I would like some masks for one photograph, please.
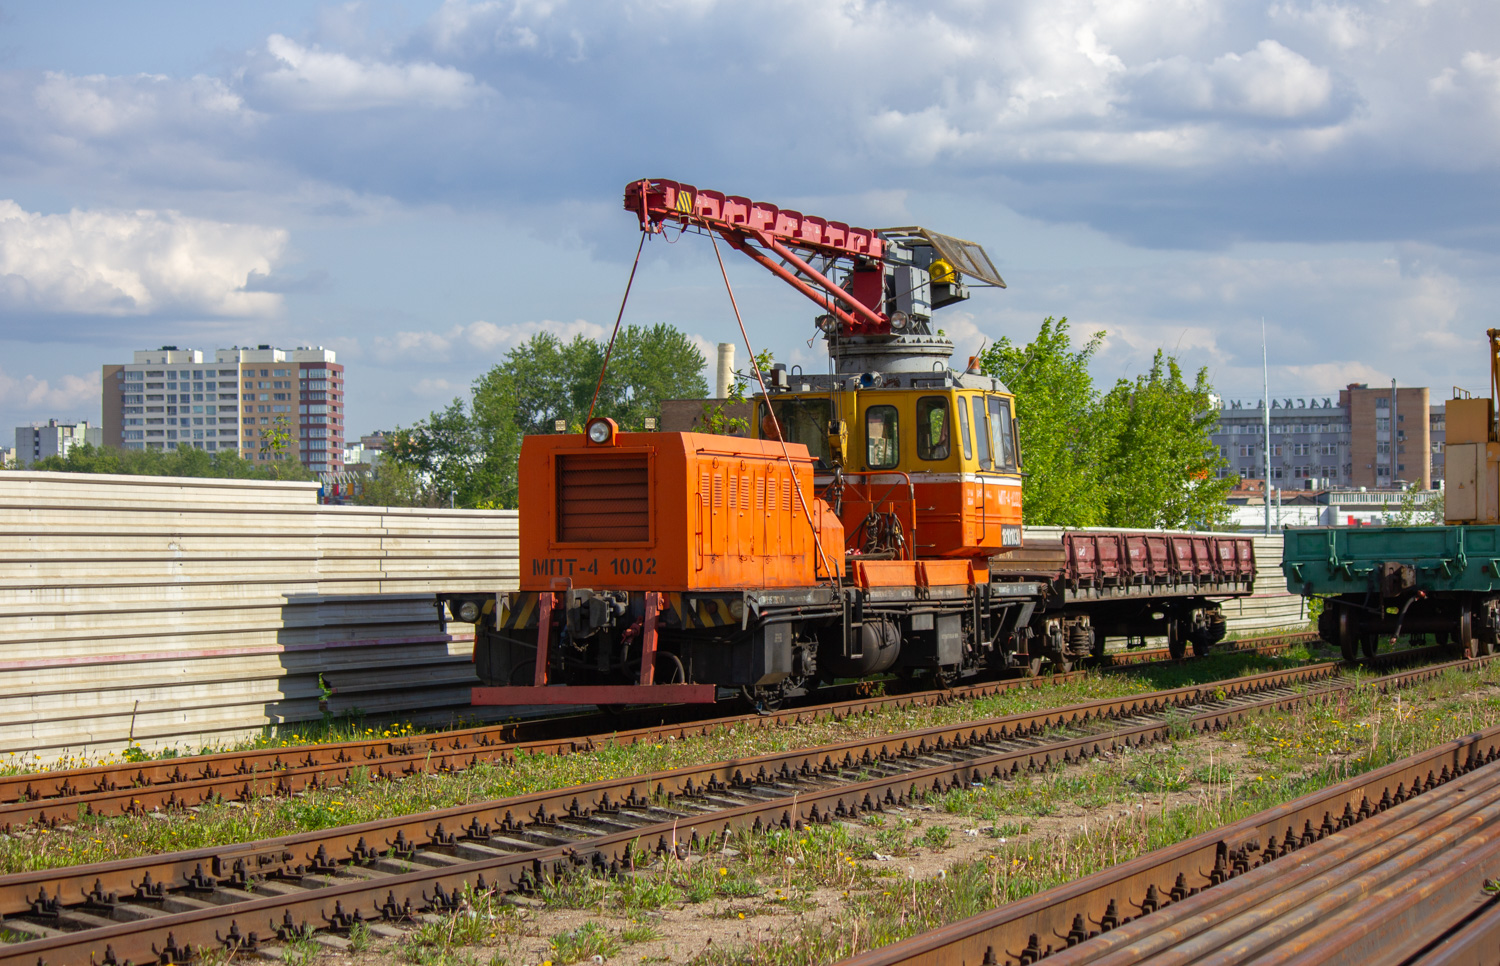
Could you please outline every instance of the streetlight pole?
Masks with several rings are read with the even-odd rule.
[[[1268,366],[1267,347],[1264,318],[1262,317],[1263,378],[1264,398],[1263,420],[1264,436],[1264,452],[1263,456],[1264,474],[1264,490],[1263,497],[1265,512],[1264,533],[1268,536],[1272,534],[1271,485],[1271,428]]]

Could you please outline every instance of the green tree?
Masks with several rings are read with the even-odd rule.
[[[1125,527],[1211,528],[1224,525],[1230,515],[1225,497],[1238,481],[1237,476],[1219,478],[1219,471],[1228,464],[1210,438],[1218,420],[1206,369],[1200,369],[1192,386],[1185,383],[1178,361],[1158,349],[1149,372],[1132,381],[1121,379],[1101,401],[1097,429],[1110,442],[1102,462],[1107,525]]]
[[[242,458],[232,449],[211,454],[182,444],[172,450],[122,450],[85,444],[71,448],[65,456],[50,456],[35,462],[30,469],[65,472],[237,479],[274,479],[315,480],[315,476],[298,462],[286,460],[271,466],[264,466]]]
[[[1081,347],[1073,348],[1067,319],[1047,317],[1034,341],[1022,346],[1005,337],[981,355],[982,371],[1001,380],[1016,396],[1019,444],[1027,475],[1023,481],[1023,509],[1028,525],[1087,526],[1104,523],[1107,499],[1100,483],[1101,459],[1111,443],[1098,426],[1099,397],[1088,368],[1105,335],[1097,331]]]
[[[369,473],[363,481],[357,503],[369,506],[393,506],[426,507],[448,504],[438,501],[436,489],[425,483],[409,465],[382,456],[375,461]]]
[[[729,414],[731,410],[746,402],[757,367],[763,376],[770,370],[774,361],[773,353],[769,350],[764,350],[755,356],[755,364],[749,372],[735,370],[734,379],[723,402],[706,403],[703,410],[702,425],[706,431],[713,434],[732,435],[745,434],[751,427],[751,420]],[[760,391],[758,383],[753,390]]]
[[[1193,385],[1186,384],[1176,359],[1158,351],[1149,372],[1131,380],[1121,380],[1107,394],[1098,392],[1088,368],[1106,333],[1096,332],[1080,348],[1073,345],[1066,319],[1046,318],[1033,342],[1022,347],[1004,338],[981,356],[982,371],[999,379],[1015,394],[1020,446],[1027,474],[1023,484],[1024,521],[1034,525],[1204,528],[1223,525],[1230,511],[1223,500],[1238,478],[1217,476],[1226,464],[1209,437],[1218,422],[1205,369],[1199,372]]]
[[[517,506],[516,468],[524,435],[553,433],[559,419],[575,432],[583,427],[604,360],[606,344],[580,335],[567,343],[544,331],[508,352],[503,360],[474,382],[470,400],[458,399],[410,428],[396,432],[392,454],[446,504],[449,492],[460,507]],[[612,417],[625,430],[642,430],[645,417],[657,415],[663,399],[706,396],[702,354],[683,334],[667,324],[648,327],[626,326],[617,339],[595,408],[595,415]]]

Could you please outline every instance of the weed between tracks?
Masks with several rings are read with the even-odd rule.
[[[913,807],[799,832],[737,833],[694,854],[650,857],[634,875],[616,879],[585,874],[547,885],[537,898],[507,909],[497,930],[473,946],[451,945],[440,959],[414,959],[408,947],[388,944],[360,962],[541,963],[589,962],[597,954],[610,963],[691,962],[699,966],[800,966],[832,962],[1027,896],[1307,794],[1321,787],[1500,721],[1500,667],[1475,675],[1450,674],[1387,696],[1366,688],[1249,720],[1218,736],[1174,738],[1163,744],[1027,776],[1016,781],[931,796]],[[584,930],[605,942],[586,955],[559,938]]]
[[[377,781],[358,769],[344,786],[301,794],[288,799],[263,799],[246,804],[221,802],[179,815],[89,817],[54,831],[23,831],[0,838],[0,874],[66,866],[272,837],[582,784],[706,762],[802,748],[942,724],[993,717],[1254,673],[1299,664],[1304,656],[1262,657],[1251,654],[1225,654],[1171,667],[1152,667],[1136,673],[1111,673],[1046,687],[1018,689],[986,698],[933,707],[876,711],[839,721],[770,728],[728,728],[703,737],[600,748],[592,752],[563,755],[521,753],[509,764],[485,764],[450,775],[421,775],[399,781]]]

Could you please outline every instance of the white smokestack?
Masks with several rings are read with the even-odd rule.
[[[719,343],[717,347],[717,375],[716,398],[724,399],[728,397],[734,378],[734,363],[735,347],[733,343]]]

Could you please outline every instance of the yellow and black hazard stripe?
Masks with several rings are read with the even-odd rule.
[[[686,630],[738,626],[742,620],[731,613],[731,604],[740,598],[687,597],[679,593],[666,593],[667,605],[681,627]]]
[[[520,629],[535,626],[537,622],[538,596],[536,592],[521,592],[504,595],[499,620],[497,624],[500,629]]]

